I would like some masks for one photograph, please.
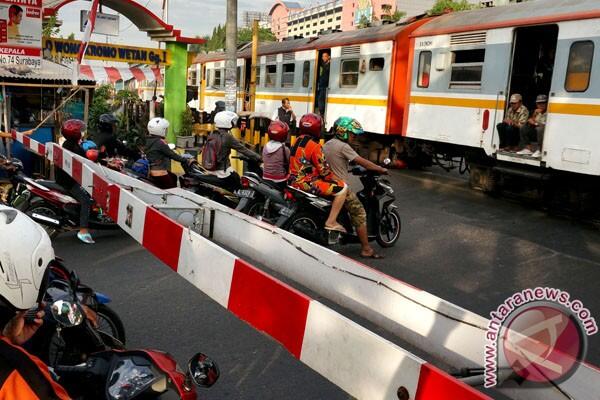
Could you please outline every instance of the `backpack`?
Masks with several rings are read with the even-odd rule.
[[[142,158],[138,160],[132,165],[131,170],[140,175],[144,177],[149,177],[150,163],[146,158]]]
[[[211,171],[216,171],[218,164],[218,158],[221,151],[223,142],[223,138],[221,134],[217,132],[212,132],[209,136],[202,152],[202,165],[206,170]]]

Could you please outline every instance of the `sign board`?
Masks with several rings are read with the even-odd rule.
[[[155,48],[148,48],[127,46],[115,44],[109,44],[93,42],[89,42],[85,57],[85,59],[92,60],[98,60],[129,63],[134,64],[142,64],[155,65],[158,63],[162,65],[170,65],[171,60],[170,53],[166,50]],[[71,58],[76,58],[78,54],[81,41],[56,38],[43,37],[43,46],[44,58],[48,59]]]
[[[93,34],[98,34],[114,36],[119,36],[119,15],[108,14],[102,13],[97,13]],[[85,24],[88,19],[89,11],[85,10],[81,10],[80,17],[80,31],[83,32],[85,31]]]
[[[0,65],[25,65],[31,68],[41,68],[42,22],[42,0],[0,0]]]

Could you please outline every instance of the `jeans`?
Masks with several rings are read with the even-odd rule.
[[[89,218],[91,210],[91,207],[93,203],[92,199],[88,193],[79,185],[75,184],[68,192],[79,202],[81,206],[80,211],[80,219],[79,224],[81,229],[87,229],[89,226]]]
[[[503,122],[497,125],[500,141],[500,148],[511,147],[516,147],[519,145],[520,137],[520,131],[518,127],[509,125]]]
[[[322,118],[324,116],[326,107],[326,102],[327,88],[319,88],[317,91],[317,107]]]
[[[525,124],[520,130],[520,134],[521,142],[520,141],[521,148],[531,144],[532,141],[537,141],[538,147],[541,151],[543,145],[543,141],[544,133],[545,126],[537,126],[535,127],[529,124]]]

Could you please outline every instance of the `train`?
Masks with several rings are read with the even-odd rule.
[[[324,117],[328,129],[339,116],[350,115],[360,121],[372,141],[392,145],[398,156],[421,163],[435,162],[448,167],[458,162],[467,170],[472,186],[490,192],[507,189],[524,192],[533,191],[554,202],[561,199],[579,209],[594,208],[599,199],[600,147],[600,2],[596,0],[536,0],[512,5],[414,18],[406,22],[384,25],[346,32],[335,32],[314,37],[259,44],[255,111],[271,115],[284,97],[289,98],[297,115],[315,111],[318,74],[324,52],[331,54],[329,86]],[[535,100],[539,94],[548,96],[548,114],[540,156],[524,155],[500,149],[497,125],[504,120],[509,104],[508,100],[515,92],[522,95],[524,105],[531,111],[535,109]],[[224,99],[225,53],[199,54],[192,67],[199,79],[199,107],[210,112],[216,101]],[[249,46],[238,53],[238,110],[246,110],[251,68],[251,50]]]

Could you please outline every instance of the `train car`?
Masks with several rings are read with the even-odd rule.
[[[564,1],[560,0],[539,0],[511,6],[477,10],[439,16],[411,33],[411,81],[408,107],[405,111],[403,136],[432,146],[439,152],[454,155],[466,155],[474,173],[475,184],[491,190],[498,179],[507,174],[552,179],[561,176],[567,178],[597,177],[600,173],[600,71],[600,2],[593,0]],[[514,93],[522,94],[525,107],[534,110],[536,95],[547,95],[549,99],[547,121],[540,158],[500,150],[497,124],[502,122],[508,106],[507,99]],[[598,185],[596,179],[586,181],[592,186]]]
[[[599,48],[600,44],[600,2],[596,0],[538,0],[508,6],[480,9],[412,20],[404,24],[389,25],[274,43],[260,44],[256,111],[271,116],[282,98],[289,97],[297,115],[315,110],[316,81],[322,52],[329,52],[332,57],[325,120],[328,128],[340,115],[351,115],[362,123],[371,140],[394,146],[401,157],[416,166],[442,160],[459,161],[470,174],[472,186],[488,191],[502,190],[537,191],[545,197],[560,193],[571,202],[593,204],[600,200],[600,135],[600,78]],[[549,98],[547,122],[539,158],[501,150],[496,126],[503,121],[509,105],[507,99],[514,93],[521,94],[526,107],[533,112],[537,95],[545,95]],[[201,55],[196,61],[202,80],[200,98],[205,110],[210,111],[215,101],[224,99],[224,54]],[[244,94],[249,85],[251,51],[248,47],[240,52],[238,62],[239,110],[245,109]]]
[[[339,116],[351,115],[360,120],[366,131],[375,134],[401,134],[406,97],[409,54],[408,47],[410,33],[427,20],[401,25],[385,25],[357,31],[333,33],[317,37],[262,44],[259,48],[259,66],[257,72],[256,112],[271,116],[280,105],[284,97],[289,98],[297,115],[315,111],[316,83],[323,53],[331,54],[329,88],[326,98],[325,122],[328,128]],[[200,103],[203,111],[211,111],[216,101],[224,99],[224,53],[201,55],[195,60],[201,76]],[[245,98],[248,91],[251,62],[251,48],[246,48],[238,53],[238,110],[246,109]]]

